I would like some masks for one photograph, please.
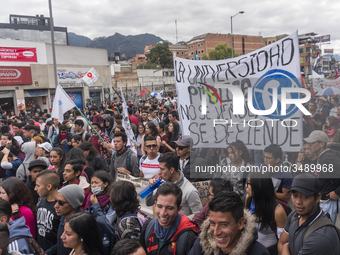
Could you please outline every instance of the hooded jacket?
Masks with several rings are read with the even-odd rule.
[[[15,237],[22,236],[22,238],[17,239],[11,242],[8,246],[8,252],[15,251],[25,254],[30,254],[30,249],[24,237],[32,237],[30,230],[25,224],[25,219],[26,218],[22,217],[18,219],[10,222],[9,221],[10,226],[9,227],[10,236],[9,237],[10,239]]]
[[[110,125],[108,128],[105,125],[105,135],[106,135],[112,140],[113,140],[113,136],[114,132],[113,133],[114,127],[114,118],[111,116],[107,116],[109,117],[105,118],[105,121],[109,121]]]
[[[255,217],[251,214],[249,210],[244,210],[244,216],[246,220],[245,224],[240,237],[236,245],[228,255],[269,255],[268,250],[261,244],[256,241],[257,237],[257,232],[255,226]],[[205,255],[218,255],[223,254],[221,250],[218,246],[213,234],[210,229],[210,218],[206,219],[201,226],[201,232],[198,239],[195,242],[192,248],[189,253],[189,255],[196,255],[200,254]]]
[[[36,142],[26,142],[28,143],[24,143],[21,148],[22,152],[25,153],[25,158],[23,162],[19,167],[17,170],[16,175],[16,177],[24,181],[26,181],[26,180],[29,175],[29,169],[28,171],[29,164],[33,159],[34,161],[34,156],[36,144]]]
[[[153,228],[150,236],[145,236],[148,226],[152,220],[146,222],[143,226],[140,238],[140,242],[148,255],[160,254],[165,255],[169,254],[170,255],[183,255],[187,254],[189,250],[192,246],[195,241],[199,229],[197,225],[192,222],[188,217],[182,214],[181,220],[178,227],[176,231],[169,240],[164,241],[164,244],[159,249],[159,240],[155,233],[155,228]],[[186,239],[183,243],[187,246],[184,248],[185,254],[178,252],[184,249],[178,246],[179,242],[179,239],[184,237],[187,231]],[[156,217],[154,220],[158,220]]]

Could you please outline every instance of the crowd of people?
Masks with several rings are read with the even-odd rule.
[[[207,148],[194,148],[191,136],[183,135],[175,98],[170,95],[162,101],[150,96],[148,100],[140,100],[136,105],[128,103],[129,123],[135,136],[135,150],[129,146],[126,131],[123,125],[122,102],[104,102],[99,108],[88,99],[83,113],[74,108],[66,113],[63,122],[34,106],[30,114],[21,111],[19,115],[2,113],[0,133],[0,254],[96,255],[103,254],[119,255],[166,254],[187,255],[252,254],[340,254],[340,232],[335,226],[339,211],[340,179],[340,132],[339,128],[340,110],[337,97],[312,99],[307,105],[312,115],[303,117],[304,145],[299,153],[286,153],[291,163],[290,171],[282,171],[284,153],[279,145],[273,143],[260,151],[251,150],[240,140],[230,143],[225,149]],[[118,173],[148,180],[151,186],[160,179],[164,182],[145,198],[145,205],[153,209],[153,215],[147,215],[141,206],[141,200],[133,183],[119,178]],[[214,173],[196,173],[195,168],[217,164],[230,167],[234,171],[222,171]],[[243,172],[243,167],[257,166],[258,172]],[[206,192],[201,187],[208,184]]]

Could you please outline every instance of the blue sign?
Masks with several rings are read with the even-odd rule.
[[[265,105],[265,102],[273,102],[273,92],[271,84],[275,83],[278,84],[277,88],[277,92],[278,96],[281,95],[281,88],[301,88],[301,84],[295,76],[289,72],[284,70],[274,69],[276,70],[271,70],[264,74],[256,83],[253,87],[253,104],[255,109],[260,110],[266,110],[270,108],[270,105]],[[281,111],[281,105],[280,98],[278,98],[277,109],[271,115],[265,116],[272,119],[284,119],[289,117],[293,115],[298,109],[295,104],[291,104],[288,108],[284,117],[279,114]],[[301,98],[299,93],[293,92],[289,94],[291,99],[296,99]]]
[[[82,93],[78,92],[74,93],[68,93],[67,91],[67,93],[71,99],[75,104],[78,108],[82,110],[83,108],[82,97]],[[54,94],[52,95],[51,93],[51,104],[53,108],[53,104],[55,95]],[[59,101],[58,104],[60,105],[63,103]]]

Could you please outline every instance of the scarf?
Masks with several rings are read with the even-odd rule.
[[[183,183],[184,181],[184,175],[182,171],[179,171],[180,175],[179,179],[173,183],[180,187]]]
[[[65,140],[67,136],[67,134],[65,135],[60,134],[63,141],[64,140]]]
[[[155,225],[155,234],[158,239],[163,242],[170,240],[171,238],[177,230],[182,217],[178,212],[175,219],[175,220],[171,227],[164,229],[160,224],[158,220],[156,220]]]
[[[326,133],[328,137],[333,137],[337,130],[336,128],[330,128],[332,129],[328,128]]]
[[[98,202],[100,206],[102,209],[103,211],[103,209],[110,201],[110,196],[107,194],[103,194],[101,195],[102,192],[97,195]],[[91,192],[90,192],[87,200],[85,208],[90,208],[92,206],[91,201],[89,198],[90,198],[93,193]]]

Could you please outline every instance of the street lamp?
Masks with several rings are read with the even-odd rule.
[[[238,13],[232,16],[231,17],[231,42],[232,56],[233,59],[233,30],[232,21],[233,17],[237,16],[238,14],[242,14],[245,12],[243,11],[239,11]]]

